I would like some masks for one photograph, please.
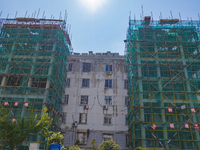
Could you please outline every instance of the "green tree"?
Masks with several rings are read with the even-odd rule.
[[[121,150],[120,146],[118,145],[113,141],[105,141],[101,143],[100,146],[100,150]]]
[[[79,149],[78,145],[72,147],[71,145],[69,148],[69,150],[85,150],[80,148]]]
[[[93,139],[90,143],[91,146],[88,148],[91,150],[100,150],[98,146],[96,144],[96,139]]]
[[[6,148],[8,145],[10,150],[14,150],[14,148],[18,149],[18,145],[21,145],[31,133],[41,133],[41,131],[45,132],[51,126],[52,122],[52,120],[47,112],[47,110],[46,106],[43,110],[41,118],[39,119],[38,115],[34,115],[32,109],[33,108],[30,104],[29,106],[29,117],[27,118],[23,117],[19,118],[16,118],[16,122],[13,122],[13,118],[9,117],[9,110],[2,107],[0,110],[0,149]]]
[[[60,132],[56,133],[54,132],[51,136],[47,138],[47,145],[49,145],[53,143],[61,144],[61,140],[65,138],[64,137],[62,133],[61,135]]]

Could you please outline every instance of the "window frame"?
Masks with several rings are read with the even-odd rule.
[[[124,81],[124,89],[128,89],[128,80],[126,78]]]
[[[125,118],[125,125],[128,126],[128,115],[126,113]]]
[[[112,65],[106,64],[105,67],[105,72],[112,72]]]
[[[129,96],[125,96],[125,106],[128,106],[129,98]]]
[[[77,131],[76,140],[79,141],[79,145],[86,145],[87,143],[87,132],[78,132]],[[81,140],[79,138],[79,134],[83,134],[83,142],[81,142]]]
[[[82,86],[83,88],[87,88],[90,87],[90,79],[82,79]],[[88,82],[87,83],[87,81],[88,81]],[[84,86],[83,87],[83,85],[84,85]]]
[[[80,105],[87,105],[88,104],[89,96],[90,95],[81,95]],[[82,103],[85,102],[86,101],[86,103]]]
[[[73,63],[69,63],[68,66],[67,72],[68,71],[72,71],[72,69]]]
[[[104,125],[112,125],[112,114],[104,114],[104,119],[103,119],[103,123]],[[107,119],[105,120],[105,119]],[[106,121],[107,120],[107,121]]]
[[[87,124],[87,113],[79,113],[79,124]],[[85,118],[83,122],[83,117],[85,114]]]
[[[112,88],[113,87],[112,83],[112,79],[105,79],[105,86],[103,87],[108,88]],[[110,87],[110,85],[111,85],[111,86]]]
[[[62,117],[62,123],[66,124],[66,121],[67,113],[63,112]]]
[[[64,95],[63,105],[68,105],[69,95]]]
[[[82,72],[90,72],[91,70],[91,63],[83,63],[82,68]]]
[[[109,106],[112,105],[112,96],[105,96],[104,99],[104,104]],[[106,101],[109,101],[107,104]],[[111,102],[111,103],[110,104],[110,102]]]
[[[102,137],[103,141],[112,141],[113,139],[113,134],[103,134],[103,139]],[[110,138],[110,140],[105,140],[105,138]]]
[[[66,87],[70,87],[70,78],[67,78],[66,81]]]

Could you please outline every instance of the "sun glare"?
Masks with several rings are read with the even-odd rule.
[[[104,2],[106,0],[81,0],[81,1],[86,8],[93,11],[93,12],[97,10]]]

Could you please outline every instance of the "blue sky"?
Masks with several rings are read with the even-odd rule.
[[[133,20],[135,13],[136,19],[141,20],[140,16],[142,12],[141,6],[143,5],[143,10],[144,16],[151,16],[152,11],[154,20],[159,19],[160,13],[161,12],[164,19],[171,17],[170,11],[172,10],[173,18],[179,18],[179,13],[180,11],[182,20],[187,20],[187,18],[195,20],[199,20],[198,14],[199,13],[200,0],[100,0],[100,1],[98,6],[93,6],[93,8],[88,5],[87,4],[86,0],[19,0],[1,0],[0,10],[2,13],[1,18],[6,18],[9,13],[9,18],[14,18],[17,10],[17,17],[24,17],[27,10],[27,17],[33,15],[31,14],[40,9],[39,19],[43,16],[44,10],[46,18],[51,18],[52,14],[56,20],[59,18],[60,12],[62,12],[62,18],[66,9],[68,13],[67,23],[71,24],[72,42],[74,52],[85,53],[89,51],[98,52],[107,52],[105,51],[117,52],[123,55],[124,51],[125,45],[123,41],[126,37],[126,33],[130,12]],[[99,0],[92,0],[95,1],[99,1]]]

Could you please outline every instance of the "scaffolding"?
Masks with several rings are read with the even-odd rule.
[[[10,111],[10,118],[19,118],[22,116],[28,117],[28,112],[27,101],[32,105],[34,114],[41,114],[44,107],[47,107],[51,117],[53,118],[53,123],[52,128],[55,132],[60,131],[60,127],[62,115],[63,96],[65,89],[66,77],[67,71],[66,69],[68,57],[72,48],[70,38],[66,28],[66,23],[64,20],[46,19],[24,18],[18,18],[14,19],[1,19],[0,22],[0,86],[0,103]],[[18,150],[24,150],[28,149],[28,145],[31,143],[39,143],[39,149],[47,149],[44,142],[44,138],[36,134],[31,134],[26,140],[29,144],[24,144],[23,146],[19,146]]]
[[[151,20],[151,17],[145,17],[144,20],[129,20],[129,27],[127,32],[126,47],[129,85],[128,92],[130,100],[128,107],[128,111],[129,133],[130,131],[129,142],[130,146],[135,149],[140,146],[149,150],[152,149],[163,149],[177,150],[184,149],[191,150],[200,149],[200,136],[199,131],[200,113],[199,109],[200,95],[200,21],[184,21],[177,19],[161,19],[158,21]]]

